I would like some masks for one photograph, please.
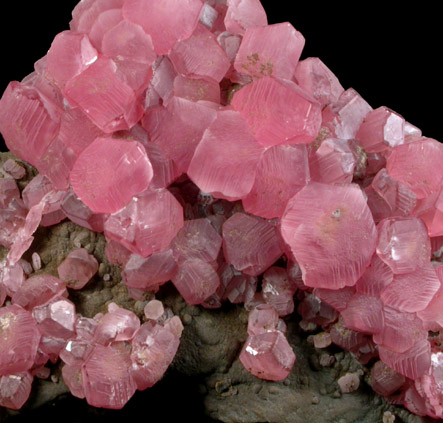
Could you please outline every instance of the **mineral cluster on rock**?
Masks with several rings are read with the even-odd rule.
[[[106,236],[108,261],[122,269],[122,278],[134,299],[142,299],[146,292],[157,293],[162,285],[171,282],[188,304],[214,309],[227,302],[244,305],[249,312],[248,337],[238,357],[248,371],[259,378],[280,382],[289,375],[297,358],[286,337],[285,317],[297,312],[301,316],[300,327],[321,326],[313,341],[316,348],[326,348],[332,343],[351,352],[361,362],[371,367],[370,384],[377,393],[421,416],[443,417],[443,144],[422,135],[421,131],[388,107],[372,108],[353,88],[346,89],[318,57],[299,60],[306,40],[289,22],[269,26],[260,0],[83,0],[74,8],[69,29],[56,36],[46,56],[35,63],[35,71],[20,82],[10,82],[0,101],[0,129],[10,151],[40,173],[24,188],[17,186],[27,170],[12,158],[4,163],[0,183],[0,244],[10,251],[1,263],[0,298],[0,406],[19,410],[29,397],[33,377],[47,377],[47,362],[63,361],[62,377],[73,395],[97,407],[121,409],[136,391],[146,389],[161,379],[178,349],[183,325],[157,298],[147,302],[142,321],[135,313],[111,302],[107,311],[88,318],[78,312],[70,295],[84,288],[98,271],[98,261],[84,248],[75,248],[58,264],[57,275],[45,273],[39,254],[33,253],[31,263],[22,257],[31,247],[38,225],[54,226],[66,219]],[[338,380],[342,392],[358,389],[359,377],[352,373]]]

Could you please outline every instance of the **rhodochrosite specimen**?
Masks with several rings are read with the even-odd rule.
[[[33,378],[48,375],[47,361],[63,363],[62,375],[72,394],[97,407],[121,409],[136,391],[146,389],[160,380],[176,354],[183,328],[180,318],[153,296],[170,281],[188,304],[217,309],[226,301],[244,305],[249,312],[246,341],[237,358],[253,376],[278,382],[290,375],[297,357],[285,334],[296,327],[286,325],[295,309],[301,316],[300,329],[319,331],[312,336],[315,348],[327,348],[333,343],[351,352],[358,361],[371,367],[369,382],[377,393],[417,414],[443,419],[443,146],[385,106],[374,109],[352,88],[344,89],[332,71],[318,58],[300,59],[306,39],[288,22],[269,25],[260,0],[82,0],[73,11],[69,29],[56,36],[47,54],[35,64],[35,71],[20,82],[10,82],[0,101],[0,129],[10,151],[36,168],[39,174],[23,189],[27,172],[20,162],[10,158],[3,164],[0,182],[0,244],[10,251],[0,265],[0,405],[18,410],[29,397]],[[54,226],[66,219],[95,232],[103,232],[107,241],[106,256],[110,264],[118,266],[130,297],[144,304],[137,311],[111,301],[93,318],[79,314],[78,290],[94,289],[99,279],[109,280],[93,252],[76,241],[57,264],[55,273],[45,272],[45,260],[31,246],[39,226]],[[345,394],[359,389],[358,373],[341,374],[337,384]],[[32,265],[22,257],[31,248]]]

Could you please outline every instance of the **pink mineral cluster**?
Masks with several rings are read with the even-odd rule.
[[[63,360],[63,378],[74,395],[97,407],[122,408],[136,391],[151,387],[160,379],[176,354],[183,326],[157,299],[145,304],[143,324],[133,312],[111,303],[107,312],[88,319],[77,313],[68,293],[97,279],[98,261],[82,247],[71,251],[58,266],[58,278],[44,273],[45,262],[35,252],[32,266],[21,257],[31,247],[38,225],[52,226],[66,219],[107,237],[106,259],[122,269],[122,279],[136,298],[171,281],[188,304],[218,309],[224,301],[244,305],[249,312],[248,336],[238,358],[252,375],[277,382],[288,377],[297,358],[286,336],[285,317],[298,310],[302,330],[314,331],[313,346],[324,349],[332,343],[351,352],[362,363],[372,363],[370,383],[376,392],[418,414],[443,419],[443,316],[443,147],[438,141],[426,137],[399,114],[384,106],[374,109],[352,87],[345,90],[331,70],[318,57],[301,59],[305,38],[288,22],[269,25],[260,0],[82,0],[73,10],[70,28],[56,36],[46,56],[35,64],[35,71],[20,82],[10,82],[0,101],[0,130],[9,149],[20,159],[34,165],[40,173],[20,192],[17,183],[27,171],[12,158],[4,163],[0,183],[0,244],[10,251],[0,265],[0,405],[18,410],[28,398],[33,377],[47,373],[46,361]],[[359,374],[349,373],[339,379],[340,390],[347,393],[359,388]]]

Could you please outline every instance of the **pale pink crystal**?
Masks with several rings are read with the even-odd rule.
[[[351,139],[355,137],[360,126],[366,116],[372,109],[369,105],[354,89],[350,88],[342,93],[337,101],[329,105],[323,110],[322,115],[323,119],[322,126],[326,128],[329,132],[330,136],[345,139]]]
[[[258,166],[254,184],[250,192],[243,200],[243,204],[245,211],[261,217],[268,218],[281,217],[289,199],[308,183],[310,176],[308,163],[306,146],[302,144],[294,144],[296,145],[275,146],[268,148],[263,154]]]
[[[32,310],[35,307],[44,304],[54,298],[62,296],[66,293],[66,284],[59,279],[48,274],[41,274],[30,277],[24,281],[24,282],[11,299],[13,304],[16,304],[28,310]]]
[[[350,329],[365,333],[376,333],[381,331],[384,326],[381,301],[377,298],[358,293],[356,293],[348,302],[345,309],[341,311],[341,314],[346,327]]]
[[[63,380],[69,389],[72,395],[78,398],[83,399],[85,398],[85,394],[83,386],[82,367],[83,363],[79,362],[80,363],[66,364],[62,368],[62,374]]]
[[[102,41],[105,34],[119,23],[123,18],[121,9],[117,8],[113,9],[109,9],[102,12],[97,18],[93,24],[90,30],[88,35],[92,45],[97,49],[105,54],[102,47]]]
[[[230,67],[230,63],[224,51],[218,44],[215,36],[204,26],[200,24],[198,24],[191,37],[176,43],[169,54],[170,59],[178,73],[190,77],[204,77],[209,78],[217,82],[220,82]]]
[[[382,152],[390,148],[395,147],[404,143],[404,129],[405,121],[403,117],[384,106],[383,106],[371,111],[367,114],[358,131],[356,137],[361,143],[366,152]]]
[[[148,187],[153,176],[152,166],[142,144],[136,141],[126,141],[107,138],[98,138],[80,154],[72,170],[70,177],[74,192],[91,210],[97,213],[112,213],[123,208],[133,196],[143,191]]]
[[[387,161],[386,168],[390,176],[404,184],[415,193],[418,199],[422,199],[427,197],[440,189],[443,183],[443,169],[441,165],[443,158],[443,145],[437,141],[433,139],[423,137],[418,139],[413,142],[395,147],[389,156]],[[414,160],[410,159],[414,156]]]
[[[211,80],[205,79],[188,78],[182,75],[177,75],[174,80],[174,96],[184,98],[184,99],[197,102],[201,100],[210,101],[217,104],[220,104],[220,88],[219,84]]]
[[[304,321],[322,325],[327,325],[336,321],[338,316],[338,314],[334,308],[325,302],[320,300],[320,298],[313,294],[306,293],[303,299],[299,304],[298,308],[298,312],[302,317]],[[330,291],[328,290],[321,290],[324,291]],[[336,292],[341,290],[337,290]]]
[[[330,345],[331,345],[332,341],[330,333],[326,332],[321,332],[313,336],[314,347],[319,349],[326,348]]]
[[[426,225],[428,232],[429,236],[434,237],[443,235],[443,188],[440,188],[440,190],[432,193],[430,196],[417,202],[417,207],[413,210],[412,214],[422,219]]]
[[[375,247],[377,234],[373,219],[361,190],[357,185],[337,186],[315,183],[311,183],[298,192],[289,202],[281,221],[281,228],[282,236],[291,248],[303,273],[303,280],[306,285],[315,287],[336,289],[354,285],[361,276],[371,260]],[[360,243],[363,236],[366,243]]]
[[[188,175],[203,192],[212,194],[215,198],[224,198],[230,200],[235,200],[246,196],[252,188],[256,171],[263,149],[253,136],[239,113],[231,110],[217,112],[217,117],[210,125],[196,149],[188,170]]]
[[[86,249],[82,248],[78,248],[71,251],[60,265],[58,266],[57,271],[60,279],[66,283],[67,287],[74,289],[82,289],[96,273],[98,270],[98,263],[94,256],[88,253]]]
[[[145,290],[156,290],[159,286],[168,281],[177,273],[177,265],[174,259],[172,249],[167,250],[159,253],[155,253],[146,258],[141,257],[135,253],[131,255],[125,264],[122,274],[122,278],[127,286],[133,288]]]
[[[340,388],[341,392],[345,393],[349,393],[354,391],[357,390],[360,384],[360,379],[358,374],[356,373],[347,373],[341,377],[337,380],[337,382]]]
[[[144,314],[146,318],[152,320],[156,320],[160,318],[164,313],[165,311],[162,302],[158,300],[152,300],[148,302],[144,308]]]
[[[414,344],[410,349],[403,353],[394,352],[380,346],[379,349],[380,359],[387,365],[397,372],[411,379],[415,379],[428,372],[430,365],[430,358],[431,354],[429,341],[425,340],[422,340]]]
[[[233,66],[238,72],[247,74],[254,78],[260,78],[264,76],[273,76],[279,78],[290,80],[293,76],[305,43],[304,37],[289,22],[285,22],[261,27],[249,27],[245,32]]]
[[[196,219],[185,221],[183,227],[176,236],[171,244],[175,259],[178,263],[193,259],[198,259],[209,263],[216,260],[222,244],[222,239],[207,219]]]
[[[167,155],[161,146],[152,142],[142,142],[152,166],[154,174],[149,187],[156,189],[161,188],[166,188],[178,176],[178,172],[174,163]]]
[[[19,410],[26,402],[30,395],[33,377],[29,372],[25,372],[21,373],[0,376],[0,406],[15,410]]]
[[[246,369],[255,376],[265,380],[280,381],[286,378],[291,371],[296,359],[295,355],[285,336],[279,331],[263,332],[257,335],[250,335],[244,345],[240,355],[240,360]]]
[[[0,308],[0,375],[6,375],[24,372],[32,367],[41,335],[37,327],[37,324],[30,313],[17,305],[13,305]]]
[[[309,143],[317,137],[321,122],[321,107],[317,101],[293,82],[266,76],[252,82],[236,92],[231,103],[234,109],[240,112],[248,124],[252,133],[263,146],[268,147],[275,145],[299,143]]]
[[[394,274],[404,274],[413,272],[418,268],[428,264],[431,256],[431,247],[429,238],[426,227],[421,219],[410,217],[384,219],[378,226],[379,237],[376,250],[378,255],[384,262],[390,266]]]
[[[380,297],[380,295],[385,286],[389,285],[393,279],[393,273],[390,267],[385,262],[380,259],[378,255],[374,254],[371,262],[362,276],[355,285],[356,291],[362,294],[374,297]]]
[[[119,267],[124,267],[130,258],[132,253],[118,242],[112,240],[108,240],[105,249],[105,254],[107,259],[110,263]]]
[[[159,56],[152,66],[153,72],[153,76],[150,84],[146,92],[145,105],[146,110],[151,107],[160,105],[166,102],[173,94],[173,88],[174,80],[177,74],[171,62],[167,56]]]
[[[419,267],[414,271],[410,273],[394,275],[393,281],[383,289],[380,296],[383,303],[396,308],[402,311],[413,312],[418,312],[424,310],[440,288],[441,284],[432,265],[428,262],[426,265]]]
[[[60,119],[59,112],[53,104],[44,97],[35,89],[14,81],[9,84],[4,93],[0,101],[0,130],[9,150],[22,159],[37,167],[39,161],[52,141],[56,136],[60,127]]]
[[[4,209],[8,208],[13,199],[18,200],[20,197],[20,193],[17,184],[13,179],[1,178],[0,181],[0,208]],[[27,189],[25,188],[24,192]]]
[[[0,285],[4,289],[5,295],[12,296],[21,286],[25,282],[26,276],[20,262],[13,265],[9,265],[5,262],[0,262]]]
[[[136,385],[130,373],[131,361],[129,357],[129,353],[122,344],[118,344],[107,347],[100,345],[96,345],[89,358],[82,369],[82,377],[85,396],[88,403],[93,406],[114,409],[121,409],[128,401],[136,391]]]
[[[166,107],[161,106],[154,108],[148,109],[142,120],[142,125],[147,132],[151,141],[159,145],[165,152],[168,158],[172,159],[176,166],[178,175],[187,172],[190,163],[195,150],[204,132],[215,118],[216,114],[215,110],[195,102],[176,97],[174,97],[167,103]]]
[[[439,266],[435,268],[436,273],[440,281],[440,287],[424,310],[419,311],[417,314],[419,318],[426,322],[434,322],[434,321],[442,327],[443,327],[443,312],[442,314],[443,306],[443,265],[440,264]]]
[[[255,293],[256,293],[258,281],[257,277],[243,274],[238,274],[234,271],[234,275],[226,286],[223,293],[220,298],[223,300],[228,299],[231,303],[236,304],[243,303],[248,304],[253,298]]]
[[[351,183],[353,178],[354,171],[356,164],[356,160],[349,144],[346,140],[331,138],[327,138],[322,142],[320,146],[310,158],[309,162],[311,181],[333,184],[334,183],[338,184]]]
[[[59,355],[63,362],[69,365],[79,364],[85,362],[94,348],[94,344],[89,341],[82,339],[77,333],[77,338],[69,340],[61,351]]]
[[[120,307],[113,303],[108,305],[108,313],[101,317],[94,333],[94,341],[103,345],[107,345],[112,342],[117,341],[127,341],[131,339],[140,326],[140,320],[133,312]]]
[[[279,320],[279,316],[277,312],[274,307],[268,304],[259,304],[249,312],[248,323],[247,331],[249,335],[256,335],[267,332],[276,330],[278,325]]]
[[[132,126],[141,118],[142,110],[140,106],[136,104],[135,94],[132,88],[127,85],[119,76],[117,72],[117,65],[110,59],[104,56],[100,56],[96,61],[80,74],[70,79],[62,92],[70,104],[81,109],[102,131],[109,133],[119,130],[129,129]]]
[[[14,179],[19,180],[23,178],[26,174],[26,169],[19,164],[18,162],[12,159],[7,159],[3,164],[2,168],[4,172],[5,172],[12,176]]]
[[[241,213],[236,213],[223,224],[223,249],[226,262],[233,265],[236,269],[250,275],[255,276],[260,274],[273,264],[283,254],[281,242],[275,226],[261,218]]]
[[[366,344],[367,336],[359,332],[349,329],[345,327],[342,319],[340,318],[337,323],[333,324],[330,330],[331,339],[333,343],[348,351],[356,351],[362,346]]]
[[[405,382],[405,377],[402,375],[396,372],[381,361],[379,359],[374,365],[371,370],[370,376],[370,380],[371,386],[374,391],[380,395],[387,396],[392,394],[403,386]]]
[[[274,266],[264,272],[262,283],[262,289],[263,297],[266,303],[274,307],[280,316],[285,316],[291,314],[294,310],[294,304],[293,297],[297,289],[288,276],[286,269]]]
[[[216,292],[220,282],[218,275],[212,266],[208,263],[199,259],[193,258],[179,264],[177,272],[172,278],[172,281],[177,289],[188,304],[194,305],[199,304]]]
[[[203,4],[200,0],[159,0],[155,1],[147,0],[127,0],[124,4],[122,9],[124,18],[141,26],[145,32],[151,36],[156,54],[168,54],[177,41],[189,38],[197,25]]]
[[[68,30],[60,33],[55,37],[46,56],[46,73],[49,79],[57,86],[62,89],[70,79],[83,72],[86,68],[97,60],[98,56],[98,52],[91,44],[89,38],[85,35],[72,32]]]
[[[322,106],[326,106],[331,103],[335,103],[344,90],[336,76],[331,71],[319,58],[311,57],[299,62],[295,70],[294,76],[299,86],[314,97]]]
[[[250,27],[265,27],[268,23],[266,13],[259,0],[227,0],[227,5],[228,7],[224,21],[227,30],[233,34],[239,34],[243,35],[245,30]]]
[[[142,325],[135,335],[132,344],[131,358],[132,362],[131,374],[135,381],[138,390],[143,390],[154,385],[161,378],[172,361],[178,349],[180,334],[172,332],[168,327],[164,327],[157,323],[150,321]]]
[[[128,205],[121,210],[109,216],[105,223],[105,234],[107,238],[121,243],[125,247],[134,253],[147,257],[153,253],[165,251],[171,242],[183,225],[183,210],[181,206],[169,191],[165,189],[160,189],[153,191],[146,191],[132,198]]]

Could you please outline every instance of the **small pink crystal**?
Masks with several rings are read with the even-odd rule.
[[[387,396],[391,395],[403,386],[405,382],[405,378],[403,375],[399,374],[379,360],[374,365],[371,370],[370,376],[370,380],[372,389],[380,395]]]
[[[257,277],[243,274],[237,274],[234,271],[234,275],[232,278],[227,284],[221,297],[222,300],[228,299],[231,303],[236,304],[243,303],[248,304],[253,298],[255,293],[256,293],[258,281]]]
[[[326,332],[321,332],[313,336],[314,347],[319,349],[326,348],[330,345],[331,345],[332,341],[330,333]]]
[[[82,363],[75,363],[71,364],[65,364],[62,368],[62,374],[63,380],[69,389],[72,395],[78,398],[83,399],[85,398],[84,387],[83,389],[82,367]]]
[[[440,190],[433,193],[428,197],[417,202],[417,207],[413,210],[412,214],[422,219],[426,225],[428,232],[429,236],[434,237],[443,235],[443,188],[440,188]]]
[[[123,208],[133,196],[143,191],[148,187],[153,175],[152,165],[142,145],[136,141],[124,141],[107,138],[98,138],[82,152],[76,162],[70,176],[71,182],[75,193],[91,210],[97,213],[112,213]]]
[[[14,179],[19,180],[23,178],[26,174],[26,169],[23,167],[16,161],[12,159],[7,159],[3,164],[2,169],[7,173],[13,177]]]
[[[58,267],[57,269],[60,279],[66,283],[67,287],[74,289],[82,289],[95,274],[98,270],[98,263],[94,256],[88,253],[86,249],[82,248],[78,248],[71,251],[62,263]]]
[[[162,302],[158,300],[150,300],[152,301],[148,302],[144,308],[144,314],[146,318],[152,320],[156,320],[160,318],[164,313],[164,308]]]
[[[260,218],[242,213],[236,213],[223,224],[223,249],[226,262],[233,265],[236,269],[250,275],[255,276],[260,274],[273,264],[283,254],[281,243],[277,233],[277,228],[270,223]]]
[[[224,22],[227,30],[233,34],[239,34],[243,35],[245,30],[250,27],[266,26],[268,23],[266,13],[259,0],[227,0],[228,9],[227,10]]]
[[[336,289],[354,285],[361,276],[371,260],[375,247],[377,235],[373,219],[361,190],[355,185],[335,186],[317,183],[311,183],[298,192],[289,202],[281,221],[281,228],[282,236],[291,248],[303,273],[303,280],[306,285],[315,287]],[[366,243],[360,243],[363,236]]]
[[[262,291],[265,302],[273,306],[280,316],[285,316],[291,314],[294,310],[294,304],[293,297],[296,291],[296,287],[289,278],[286,269],[274,266],[270,268],[264,273],[262,283]]]
[[[153,253],[165,251],[171,242],[183,225],[183,210],[181,206],[169,191],[165,189],[151,191],[146,191],[132,198],[128,205],[121,210],[111,215],[105,222],[105,233],[107,238],[121,243],[124,247],[137,254],[143,257],[147,257]]]
[[[360,384],[360,378],[358,374],[356,373],[347,373],[341,377],[337,380],[337,382],[340,388],[341,392],[345,393],[349,393],[357,390]]]
[[[281,332],[275,331],[261,333],[257,335],[250,335],[244,345],[240,355],[240,360],[247,370],[255,376],[265,380],[280,381],[286,378],[291,371],[296,359],[295,355],[285,336]]]
[[[0,376],[0,406],[15,410],[19,410],[26,402],[30,395],[33,377],[29,372],[25,372],[21,373]]]
[[[0,205],[2,209],[6,209],[14,199],[18,200],[20,197],[20,193],[17,184],[13,179],[1,178],[0,181]],[[24,192],[27,189],[25,188]]]
[[[432,299],[425,309],[421,310],[417,314],[419,318],[426,322],[435,322],[439,325],[443,327],[443,312],[442,314],[443,306],[443,265],[434,268],[439,279],[441,284],[439,289],[434,295]]]
[[[259,304],[249,312],[248,322],[248,326],[247,330],[249,335],[256,335],[276,330],[279,320],[279,316],[275,308],[268,304]]]
[[[383,323],[382,305],[381,301],[377,298],[358,293],[356,293],[348,302],[345,309],[341,311],[341,314],[346,327],[350,329],[365,333],[376,333],[382,330],[384,322]]]
[[[258,142],[267,147],[274,145],[301,143],[309,143],[317,137],[321,122],[321,111],[320,104],[312,97],[292,82],[267,76],[252,82],[236,92],[231,103],[234,109],[238,111],[247,122],[251,131],[255,136]]]
[[[0,375],[8,375],[23,372],[31,368],[34,362],[39,342],[41,336],[36,323],[31,314],[18,305],[12,305],[0,308]]]

